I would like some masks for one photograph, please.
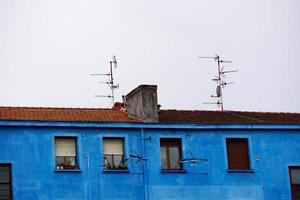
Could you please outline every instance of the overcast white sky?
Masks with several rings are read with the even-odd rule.
[[[235,63],[223,66],[228,69],[238,69],[240,72],[228,75],[226,80],[236,82],[224,90],[224,106],[226,110],[234,110],[300,112],[300,95],[299,91],[300,81],[300,0],[150,0],[13,0],[0,0],[0,106],[92,107],[111,107],[110,99],[94,98],[95,94],[109,94],[109,87],[97,81],[107,81],[107,77],[90,77],[90,73],[108,73],[109,61],[114,53],[117,57],[119,66],[116,70],[115,77],[120,87],[116,92],[116,100],[121,101],[121,95],[126,94],[140,84],[158,84],[158,97],[163,109],[175,108],[180,109],[217,110],[216,105],[203,105],[202,102],[213,101],[209,96],[215,92],[215,85],[211,80],[216,73],[216,65],[212,60],[198,59],[197,56],[212,56],[216,53],[225,59],[234,61]]]

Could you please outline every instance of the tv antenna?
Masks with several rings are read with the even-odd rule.
[[[131,159],[132,160],[136,160],[137,163],[142,161],[146,161],[147,159],[148,158],[144,158],[141,154],[140,156],[134,149],[131,149],[129,156],[127,159],[127,160]]]
[[[95,95],[95,97],[99,97],[110,98],[112,99],[112,105],[114,105],[114,90],[119,88],[119,84],[115,84],[114,81],[113,72],[113,68],[115,69],[117,68],[117,64],[116,55],[115,57],[113,54],[112,59],[109,63],[110,68],[110,72],[109,73],[101,74],[91,74],[91,76],[107,76],[109,77],[108,81],[101,81],[97,83],[106,84],[110,87],[111,93],[112,94],[106,95]]]
[[[218,57],[217,53],[214,57],[199,56],[198,58],[211,59],[213,59],[216,63],[217,61],[217,75],[212,79],[217,85],[216,89],[216,93],[215,95],[211,95],[211,97],[215,98],[218,100],[215,102],[205,102],[202,104],[217,104],[217,105],[220,109],[220,111],[224,111],[223,93],[222,91],[227,85],[232,84],[234,83],[232,82],[227,82],[223,79],[227,78],[225,76],[225,74],[229,73],[238,72],[238,70],[224,70],[224,67],[221,66],[222,63],[233,63],[233,61],[229,61],[221,59],[219,55]]]
[[[208,159],[196,157],[193,155],[191,151],[187,151],[187,154],[188,152],[190,156],[191,157],[182,159],[178,162],[183,163],[190,163],[192,165],[196,165],[201,161],[208,161]]]

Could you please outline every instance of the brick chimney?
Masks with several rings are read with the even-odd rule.
[[[125,107],[129,115],[142,120],[145,122],[150,123],[157,123],[159,120],[158,112],[157,91],[157,86],[155,85],[140,85],[125,96]]]

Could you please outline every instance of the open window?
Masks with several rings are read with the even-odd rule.
[[[162,169],[165,170],[181,170],[182,168],[182,163],[180,162],[181,158],[181,139],[179,138],[161,138],[160,141],[160,147],[161,157]]]
[[[248,147],[248,138],[227,138],[226,141],[227,152],[228,168],[230,170],[250,170],[249,152]]]
[[[56,169],[79,169],[77,159],[76,137],[57,137],[55,138],[56,158]]]
[[[104,153],[103,158],[104,156],[104,168],[107,170],[118,170],[127,169],[127,165],[126,160],[124,154],[124,138],[103,138]]]
[[[11,164],[0,164],[0,200],[11,200],[13,199],[12,190],[12,185],[11,168]]]

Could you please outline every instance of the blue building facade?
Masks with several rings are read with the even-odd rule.
[[[291,199],[289,167],[300,166],[300,125],[255,125],[251,126],[243,125],[166,125],[113,123],[99,124],[21,122],[1,122],[0,135],[0,163],[12,163],[12,173],[13,199],[38,199],[42,200],[53,199],[138,199],[275,199]],[[182,142],[182,150],[183,158],[190,158],[189,151],[195,156],[207,159],[196,164],[184,163],[183,171],[163,171],[160,152],[160,138],[180,138]],[[103,139],[106,137],[124,138],[125,157],[129,157],[129,152],[133,150],[148,160],[142,161],[128,158],[128,170],[104,170],[103,149]],[[77,137],[77,150],[79,169],[57,170],[55,162],[55,137],[63,137]],[[228,170],[228,164],[226,152],[226,138],[248,138],[251,169],[247,170]]]
[[[161,119],[159,123],[129,122],[122,119],[111,122],[103,117],[110,115],[110,111],[99,111],[102,117],[98,122],[90,122],[80,119],[74,122],[71,116],[65,116],[63,120],[54,120],[40,115],[44,112],[42,108],[34,109],[37,119],[33,120],[28,112],[23,116],[20,108],[16,108],[14,112],[19,109],[19,115],[10,117],[2,107],[0,126],[0,167],[8,165],[10,170],[10,178],[11,194],[5,196],[9,191],[8,186],[3,190],[5,183],[1,183],[5,172],[0,173],[0,191],[2,185],[2,199],[27,200],[148,200],[194,200],[198,199],[219,200],[292,200],[292,184],[295,190],[294,199],[297,199],[297,189],[293,184],[298,185],[299,173],[295,171],[294,180],[291,182],[291,170],[300,167],[300,131],[299,114],[293,115],[294,123],[283,123],[290,120],[286,118],[280,123],[186,123],[170,123],[166,120]],[[248,165],[245,169],[236,169],[229,166],[229,140],[246,141]],[[72,152],[76,158],[76,167],[66,168],[60,166],[57,162],[58,147],[60,139],[70,139],[74,139],[76,153]],[[106,148],[104,143],[115,139],[122,141],[123,156],[126,166],[121,168],[108,167],[105,154]],[[164,169],[163,141],[180,141],[179,154],[180,167],[176,168]],[[166,151],[169,157],[178,155],[172,150],[172,146]],[[83,109],[79,112],[89,112]],[[212,115],[221,113],[206,113]],[[179,113],[182,118],[184,113]]]

